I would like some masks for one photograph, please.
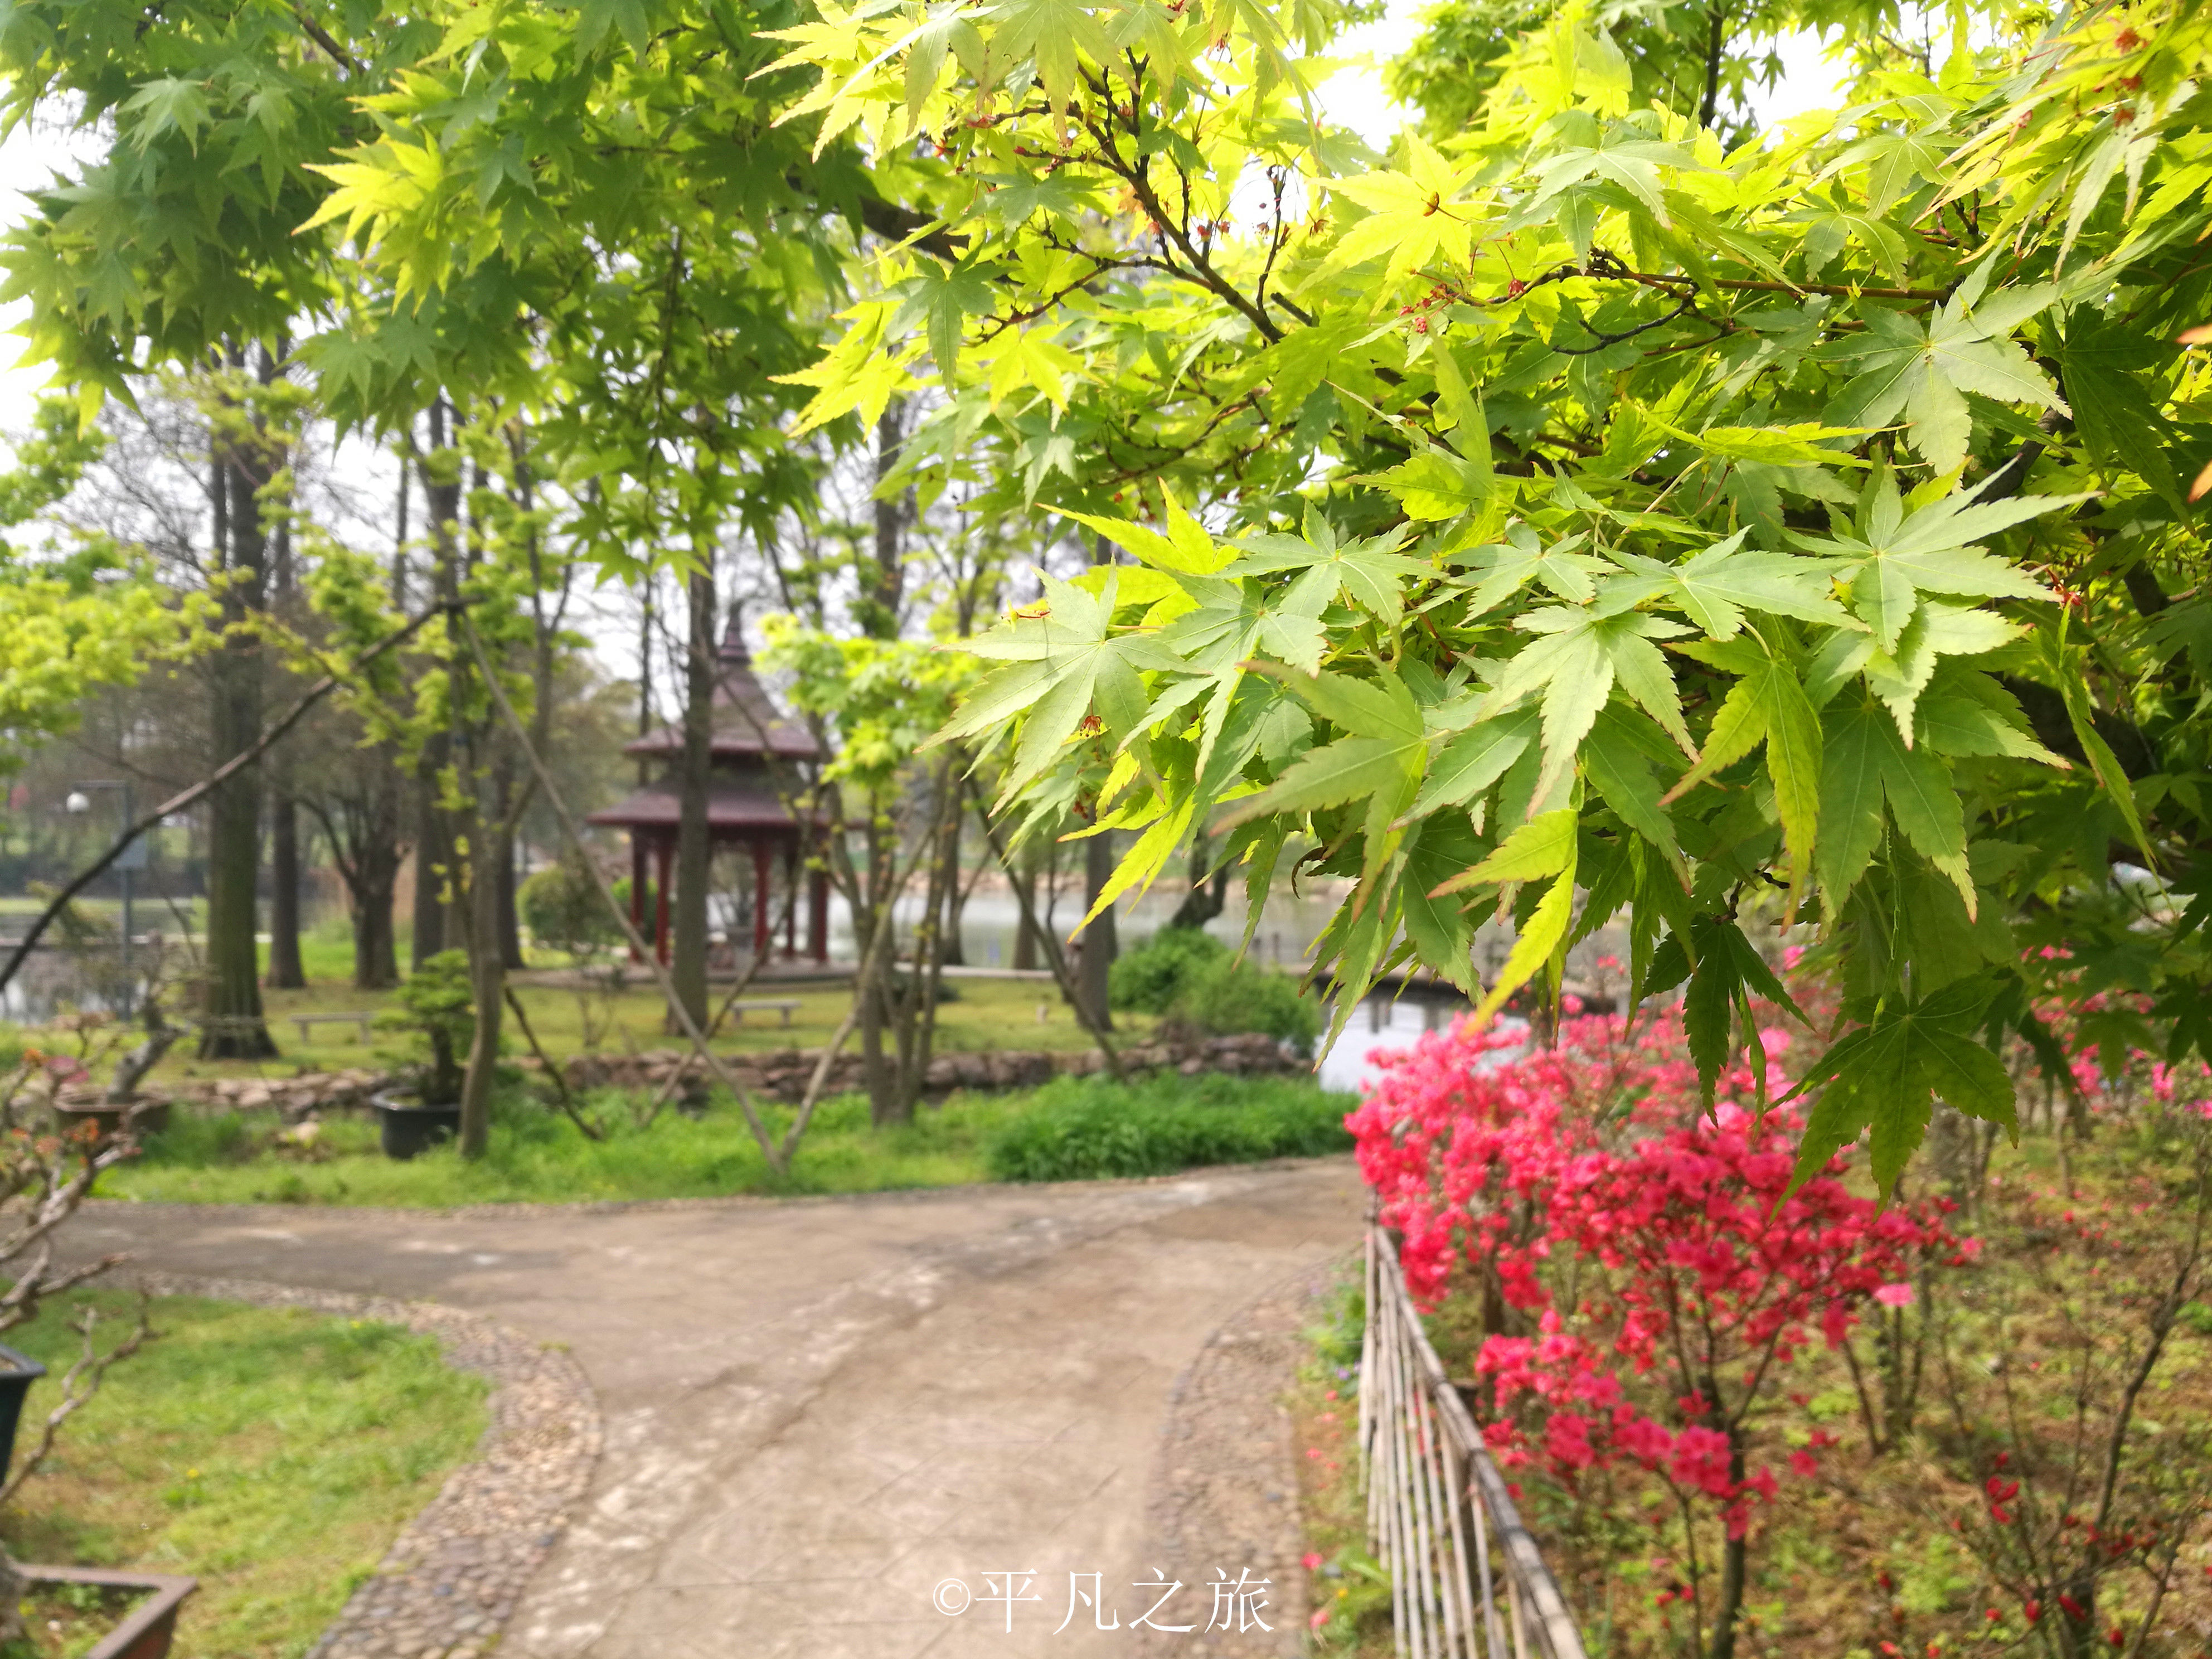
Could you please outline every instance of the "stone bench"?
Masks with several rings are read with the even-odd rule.
[[[800,999],[760,999],[738,1000],[727,1005],[735,1024],[742,1024],[744,1014],[748,1012],[777,1011],[781,1012],[782,1027],[787,1028],[791,1025],[793,1016],[803,1005]]]
[[[298,1029],[301,1041],[304,1042],[310,1041],[312,1025],[329,1024],[354,1024],[358,1028],[359,1040],[365,1042],[368,1040],[375,1015],[374,1012],[331,1012],[296,1013],[289,1017]]]

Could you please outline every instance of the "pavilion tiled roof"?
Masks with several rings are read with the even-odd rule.
[[[806,726],[783,716],[757,678],[742,638],[739,619],[733,611],[716,655],[717,684],[713,705],[712,754],[717,762],[772,756],[781,761],[807,762],[823,759],[823,751]],[[681,753],[684,738],[680,723],[665,724],[624,745],[624,751],[634,756],[672,758]]]

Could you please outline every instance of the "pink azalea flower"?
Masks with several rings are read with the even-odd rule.
[[[1874,1299],[1881,1305],[1891,1308],[1901,1308],[1912,1304],[1916,1299],[1916,1291],[1910,1283],[1900,1282],[1882,1285],[1873,1291]]]

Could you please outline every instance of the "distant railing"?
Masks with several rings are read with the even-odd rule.
[[[1425,1332],[1401,1271],[1395,1243],[1385,1230],[1371,1226],[1367,1235],[1365,1325],[1359,1401],[1370,1547],[1391,1579],[1396,1652],[1409,1659],[1585,1659],[1579,1632],[1474,1421]]]

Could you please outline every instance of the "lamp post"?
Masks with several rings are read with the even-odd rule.
[[[135,1012],[135,977],[132,971],[134,921],[133,902],[133,873],[147,866],[149,848],[145,836],[136,837],[118,858],[113,867],[120,873],[123,906],[121,961],[123,973],[122,1012],[126,1019]],[[134,785],[129,781],[81,781],[64,799],[65,810],[73,814],[87,813],[92,807],[88,790],[113,790],[120,792],[123,819],[126,827],[137,822]]]

